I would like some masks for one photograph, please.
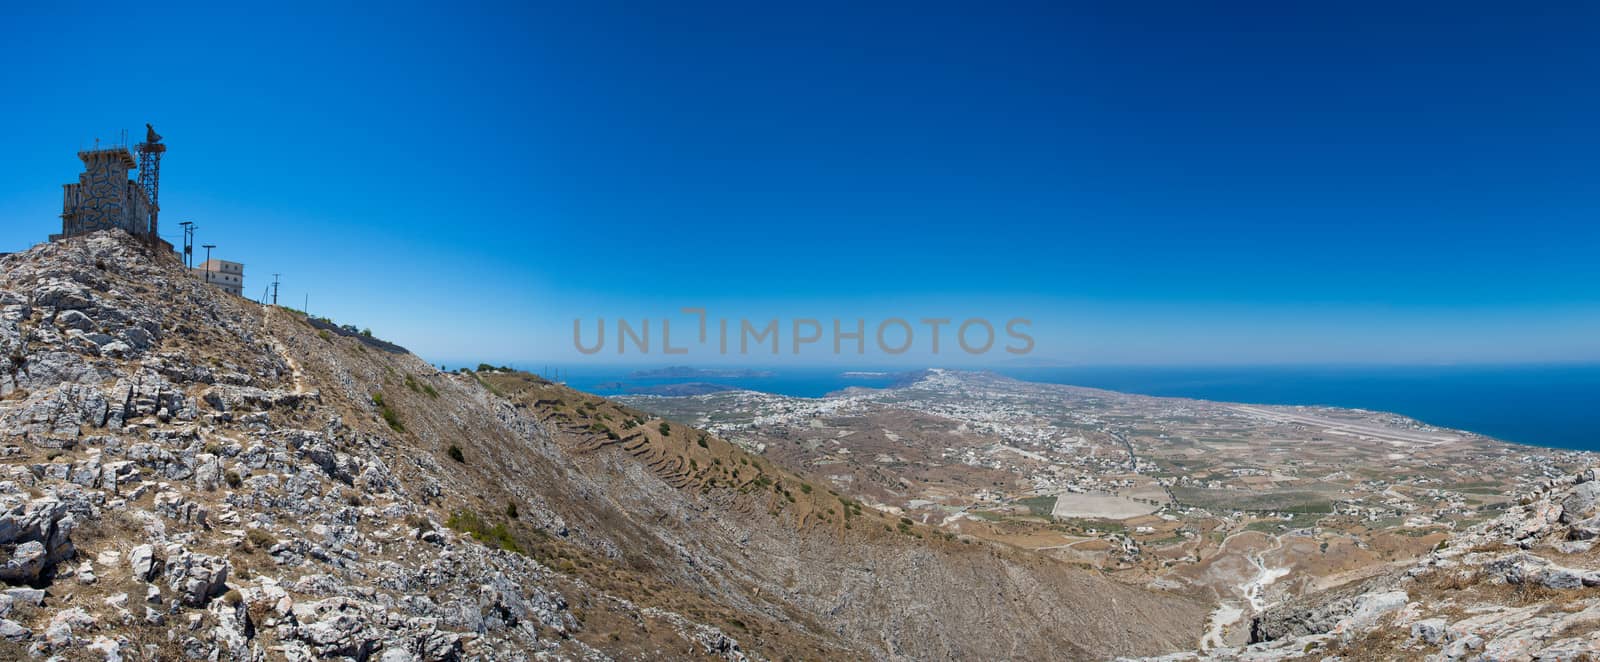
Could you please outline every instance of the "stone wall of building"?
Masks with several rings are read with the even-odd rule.
[[[79,156],[84,164],[84,172],[80,174],[78,183],[64,185],[62,233],[50,236],[52,240],[112,228],[120,228],[136,236],[147,237],[152,234],[152,211],[150,202],[137,182],[129,179],[128,174],[135,164],[132,154],[124,147],[79,152]]]

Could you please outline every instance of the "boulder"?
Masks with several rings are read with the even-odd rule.
[[[1600,516],[1594,516],[1572,522],[1569,527],[1568,536],[1569,540],[1582,541],[1590,540],[1600,537]],[[1585,483],[1588,484],[1600,484],[1600,483]]]
[[[1370,629],[1381,617],[1406,605],[1409,599],[1405,591],[1390,591],[1364,595],[1357,599],[1354,611],[1333,629],[1337,633],[1347,637]]]
[[[1562,511],[1560,517],[1560,522],[1570,524],[1589,517],[1595,514],[1597,502],[1600,502],[1600,481],[1592,481],[1579,484],[1561,501]]]
[[[143,581],[152,581],[159,572],[159,561],[156,557],[154,547],[148,544],[135,547],[130,554],[129,559],[130,565],[134,578]]]
[[[10,550],[9,557],[0,568],[0,581],[14,584],[35,582],[46,565],[47,554],[43,543],[36,540],[22,543]]]
[[[197,607],[203,606],[214,597],[222,594],[226,589],[226,581],[231,567],[227,560],[209,555],[180,551],[176,554],[171,554],[170,549],[165,571],[168,578],[168,586],[178,593],[180,599],[184,604]]]
[[[1431,618],[1412,623],[1411,634],[1413,638],[1429,645],[1437,646],[1444,642],[1446,635],[1447,622],[1441,618]]]
[[[1554,589],[1576,589],[1584,586],[1583,574],[1579,571],[1558,566],[1554,566],[1545,569],[1539,573],[1539,583],[1543,586]]]
[[[66,310],[56,316],[55,322],[59,326],[65,329],[75,329],[80,331],[89,332],[95,328],[95,323],[90,317],[78,310]]]
[[[197,487],[203,490],[216,490],[223,478],[223,467],[219,457],[210,453],[201,453],[195,456],[194,471],[194,477]]]
[[[32,631],[13,620],[5,619],[0,619],[0,637],[15,642],[20,642],[28,640],[32,635]]]

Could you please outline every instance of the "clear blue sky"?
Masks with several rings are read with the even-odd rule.
[[[245,262],[252,297],[279,271],[284,302],[370,328],[436,362],[531,362],[572,357],[572,319],[660,317],[704,305],[713,317],[1031,317],[1036,359],[1096,363],[1469,362],[1600,360],[1600,44],[1596,3],[1170,3],[1030,4],[1026,5],[807,3],[501,6],[449,3],[354,10],[332,2],[252,11],[208,4],[145,10],[133,2],[55,10],[10,4],[1,10],[6,159],[0,162],[0,250],[19,250],[59,228],[60,184],[76,180],[76,149],[152,121],[171,145],[163,171],[163,226],[194,219],[219,257]]]

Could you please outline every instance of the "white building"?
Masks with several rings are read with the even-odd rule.
[[[243,263],[214,259],[209,259],[191,270],[204,281],[234,295],[243,296]]]

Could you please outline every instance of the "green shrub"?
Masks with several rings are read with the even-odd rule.
[[[451,528],[467,534],[482,543],[494,545],[504,550],[519,553],[524,553],[504,523],[489,525],[480,518],[475,512],[468,510],[463,510],[454,512],[445,524]]]
[[[278,540],[271,534],[263,529],[255,528],[246,529],[246,539],[249,545],[255,549],[268,549],[278,543]]]
[[[669,435],[671,431],[671,427],[669,423],[665,421],[663,421],[659,424],[658,429],[661,435],[665,436]]]
[[[226,472],[224,477],[225,481],[230,488],[239,488],[242,484],[242,478],[236,471],[230,470]]]
[[[400,432],[406,429],[397,414],[388,404],[381,393],[374,393],[372,397],[373,404],[378,407],[380,415],[393,431]]]
[[[453,460],[464,465],[465,461],[464,456],[461,449],[458,445],[452,444],[447,448],[447,455]]]
[[[514,502],[508,502],[506,512],[507,517],[514,520],[519,518],[518,508]]]
[[[707,438],[703,433],[697,440],[697,444],[702,448],[709,448]]]

